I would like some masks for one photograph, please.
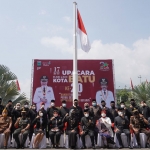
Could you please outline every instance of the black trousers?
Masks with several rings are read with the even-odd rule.
[[[69,131],[66,131],[67,136],[68,135],[69,145],[70,149],[72,147],[76,147],[77,139],[77,131],[71,132],[71,130],[67,130]]]
[[[34,133],[34,126],[31,125],[29,131],[29,140],[31,141],[33,133]]]
[[[89,135],[91,140],[92,146],[94,146],[94,130],[87,130],[89,131],[85,131],[84,134],[81,135],[81,139],[83,144],[84,147],[85,145],[85,136],[88,135]]]
[[[119,144],[119,145],[123,147],[122,141],[121,138],[121,133],[125,133],[127,137],[127,142],[129,147],[130,145],[131,138],[130,131],[127,129],[122,129],[124,130],[120,130],[116,132],[116,136],[118,140]]]
[[[51,140],[52,145],[58,144],[60,140],[61,132],[59,131],[55,132],[51,131],[49,131],[49,135]],[[56,135],[56,143],[54,143],[54,138]]]
[[[13,134],[13,138],[14,138],[18,146],[22,145],[23,147],[25,143],[28,135],[29,133],[29,131],[27,130],[21,135],[23,136],[20,144],[19,135],[21,132],[22,128],[19,128],[15,130]]]

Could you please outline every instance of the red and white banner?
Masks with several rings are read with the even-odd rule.
[[[33,103],[37,103],[38,110],[40,106],[43,101],[45,104],[45,109],[50,106],[51,99],[55,99],[56,105],[56,106],[60,106],[62,100],[66,100],[67,102],[67,107],[72,106],[73,101],[72,98],[72,93],[73,89],[72,85],[73,77],[72,79],[73,61],[71,60],[37,60],[37,59],[33,61],[33,74],[32,97]],[[114,84],[113,61],[111,60],[78,60],[78,85],[79,101],[79,105],[83,107],[84,103],[87,102],[91,104],[91,99],[96,99],[98,104],[100,104],[101,100],[105,100],[108,107],[110,106],[110,101],[113,101],[115,98],[114,94],[115,92]],[[106,83],[106,85],[105,85],[101,83]]]

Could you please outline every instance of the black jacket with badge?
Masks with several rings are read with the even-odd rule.
[[[81,127],[84,132],[91,130],[94,131],[95,129],[95,124],[96,124],[94,119],[92,118],[94,117],[89,117],[91,116],[87,117],[82,117],[81,120]]]
[[[60,113],[60,115],[63,119],[68,112],[69,114],[69,109],[65,107],[61,107],[59,111]]]
[[[49,107],[48,109],[47,107],[47,111],[48,119],[49,119],[54,116],[53,115],[54,110],[57,110],[59,114],[60,114],[58,109],[55,107]]]

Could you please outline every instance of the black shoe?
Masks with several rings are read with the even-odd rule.
[[[148,143],[146,143],[146,148],[149,148],[150,146],[150,144]]]
[[[55,148],[55,145],[52,145],[52,148]]]
[[[129,149],[134,149],[130,146],[128,146]]]
[[[7,149],[7,146],[4,146],[4,149]]]
[[[95,149],[95,146],[92,146],[92,149]]]
[[[58,143],[55,148],[58,149],[59,149]]]
[[[124,146],[120,146],[119,149],[122,149],[123,147]]]
[[[88,147],[84,146],[83,145],[82,149],[86,149]]]
[[[139,145],[136,147],[140,149],[141,147],[141,145]]]
[[[16,149],[20,149],[20,145],[17,145]]]

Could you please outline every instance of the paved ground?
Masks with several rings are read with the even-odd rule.
[[[142,148],[139,150],[148,150],[146,148]],[[121,149],[124,150],[129,150],[131,149],[123,148],[125,149]],[[13,149],[7,148],[10,150],[15,150],[17,149]],[[119,150],[117,149],[110,149],[113,150]],[[137,150],[137,148],[132,149],[135,150]],[[32,150],[30,149],[24,149],[27,150]],[[61,150],[66,150],[64,149],[58,149]],[[98,149],[94,149],[96,150],[100,149],[99,147]],[[38,149],[33,149],[36,150],[40,150]],[[53,150],[57,150],[55,149],[50,149]],[[92,149],[87,149],[90,150],[94,150]],[[49,149],[51,148],[46,148]],[[84,150],[83,148],[82,150]],[[86,148],[85,150],[87,150]],[[0,147],[0,149],[1,149],[1,148]],[[105,148],[105,150],[106,150],[106,149]]]

